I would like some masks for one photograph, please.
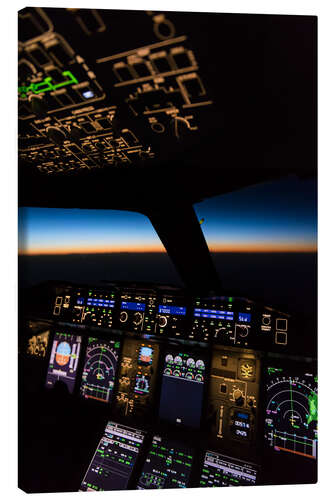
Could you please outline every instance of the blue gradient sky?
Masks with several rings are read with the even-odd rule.
[[[195,210],[199,219],[204,218],[202,229],[211,251],[312,251],[316,249],[317,216],[316,184],[311,180],[299,181],[293,178],[282,180],[250,187],[196,204]],[[134,252],[141,251],[163,251],[163,247],[149,220],[143,215],[131,212],[109,210],[77,210],[25,208],[19,210],[19,253],[39,254],[117,252],[122,251]]]

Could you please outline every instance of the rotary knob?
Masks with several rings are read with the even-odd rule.
[[[143,320],[143,316],[140,312],[136,312],[134,315],[133,321],[134,325],[139,325],[141,324]]]
[[[265,325],[269,325],[271,324],[271,320],[270,316],[263,316],[262,319],[262,323]]]
[[[65,140],[66,140],[66,136],[65,132],[58,127],[56,126],[50,126],[46,129],[46,133],[49,139],[53,142],[58,145],[62,145]]]
[[[235,401],[238,406],[242,406],[244,403],[244,398],[241,390],[240,389],[236,389],[233,393],[233,396]]]
[[[247,336],[249,332],[248,327],[244,325],[236,325],[236,334],[243,338]]]
[[[163,316],[159,316],[158,322],[159,326],[160,327],[162,328],[166,326],[167,324],[167,317]]]
[[[120,316],[120,322],[124,323],[125,322],[127,321],[128,317],[128,315],[126,311],[121,311]]]

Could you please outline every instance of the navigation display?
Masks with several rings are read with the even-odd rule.
[[[196,428],[200,426],[202,404],[205,376],[206,364],[206,360],[200,355],[177,351],[170,351],[165,355],[162,383],[159,415],[162,420],[166,420],[170,422]]]
[[[113,391],[118,361],[120,346],[120,342],[113,340],[101,340],[90,337],[88,341],[80,390],[81,395],[87,399],[92,399],[104,402],[109,402]]]
[[[254,465],[225,456],[213,451],[206,451],[200,477],[200,487],[217,487],[228,486],[255,485],[257,478],[257,469]]]
[[[159,489],[182,488],[186,488],[188,485],[193,459],[193,450],[180,445],[175,442],[164,439],[159,436],[154,436],[153,440],[140,477],[137,487],[137,489]]]
[[[318,416],[317,377],[311,369],[307,370],[303,365],[298,367],[297,363],[293,363],[292,367],[286,368],[278,363],[274,363],[274,366],[267,366],[266,403],[265,436],[267,444],[276,451],[285,452],[312,459],[317,459],[317,424]]]
[[[54,386],[57,381],[61,380],[66,384],[70,393],[72,393],[74,389],[80,352],[81,346],[81,336],[56,332],[54,337],[47,374],[46,387],[50,388]]]
[[[81,484],[80,491],[100,491],[123,490],[127,488],[132,472],[144,439],[144,433],[139,430],[121,425],[114,422],[109,421],[105,429],[104,434],[99,443],[95,453]]]

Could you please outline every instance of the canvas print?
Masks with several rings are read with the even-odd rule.
[[[145,11],[26,7],[18,12],[18,164],[19,178],[18,487],[28,493],[196,488],[316,483],[318,455],[317,303],[317,20],[314,16]]]

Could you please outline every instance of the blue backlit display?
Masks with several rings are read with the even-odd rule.
[[[186,313],[186,307],[172,306],[163,305],[159,305],[158,312],[163,314],[178,315],[185,315]]]
[[[251,314],[247,313],[239,313],[238,317],[238,321],[240,322],[244,322],[248,323],[251,322]]]
[[[87,301],[87,306],[103,307],[114,308],[115,304],[115,300],[106,299],[88,298]]]
[[[136,311],[145,311],[146,306],[144,303],[128,302],[123,301],[122,303],[121,301],[121,309]]]
[[[248,420],[249,418],[249,414],[237,411],[235,414],[237,418],[244,419],[244,420]]]
[[[195,308],[194,311],[194,316],[196,317],[209,318],[218,319],[233,320],[235,314],[231,311],[222,311],[206,309]]]
[[[84,305],[84,298],[82,297],[78,297],[77,300],[77,304],[80,305]]]

